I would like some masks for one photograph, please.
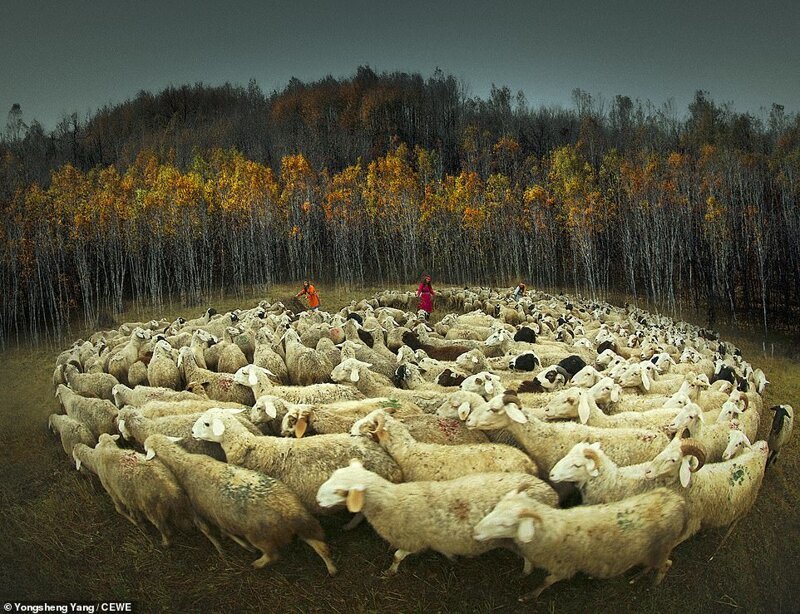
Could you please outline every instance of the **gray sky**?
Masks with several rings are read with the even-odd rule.
[[[468,82],[472,94],[485,96],[493,83],[524,91],[531,104],[569,104],[573,87],[610,98],[619,93],[660,104],[672,98],[681,114],[697,89],[707,89],[717,102],[733,102],[736,110],[756,112],[776,101],[791,111],[800,111],[800,1],[683,0],[635,1],[463,1],[455,2],[380,0],[340,2],[329,0],[237,1],[69,0],[1,0],[0,5],[0,123],[14,102],[20,102],[27,122],[37,117],[49,130],[63,113],[76,111],[82,116],[106,103],[118,103],[144,89],[156,91],[166,86],[197,82],[245,84],[254,77],[265,92],[282,88],[292,76],[309,81],[328,75],[351,76],[359,64],[368,64],[377,71],[405,70],[430,75],[437,66]]]

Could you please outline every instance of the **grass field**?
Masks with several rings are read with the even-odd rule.
[[[160,611],[369,612],[462,612],[521,611],[516,598],[539,582],[544,572],[537,570],[529,579],[520,579],[521,561],[510,553],[499,551],[453,563],[432,552],[408,557],[395,578],[383,580],[379,574],[391,564],[391,550],[365,522],[350,534],[339,531],[345,517],[326,518],[323,522],[340,575],[329,579],[320,560],[305,544],[295,542],[282,552],[282,559],[266,569],[255,571],[248,565],[254,557],[229,542],[225,562],[199,533],[182,535],[171,549],[161,547],[154,529],[145,534],[117,514],[98,481],[77,473],[46,427],[47,415],[56,409],[51,382],[56,349],[44,347],[7,348],[0,367],[0,453],[3,457],[0,490],[0,601],[49,600],[133,600],[140,612]],[[651,589],[645,580],[631,587],[626,577],[597,582],[581,576],[549,588],[536,606],[526,605],[524,611],[559,612],[588,611],[615,612],[797,612],[800,608],[800,454],[797,434],[775,467],[768,472],[756,504],[712,561],[708,562],[724,531],[705,532],[678,547],[673,554],[674,565],[661,587]],[[800,407],[800,363],[781,354],[763,357],[760,344],[743,331],[724,330],[754,365],[762,367],[771,382],[766,394],[765,408],[784,401]],[[375,290],[320,290],[324,308],[334,309]],[[255,297],[245,300],[211,301],[218,309],[255,304]],[[282,287],[266,293],[271,299],[288,297],[294,288]],[[203,310],[169,307],[161,315],[194,314]],[[769,416],[763,416],[760,437],[766,437]]]

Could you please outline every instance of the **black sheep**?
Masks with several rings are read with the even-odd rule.
[[[532,352],[526,352],[514,358],[509,364],[509,369],[516,371],[532,371],[541,364],[539,358]]]
[[[513,340],[519,342],[536,343],[536,335],[535,331],[531,328],[527,326],[522,326],[515,334]]]
[[[587,366],[585,361],[579,355],[571,355],[556,363],[561,367],[569,374],[570,379],[583,368]]]

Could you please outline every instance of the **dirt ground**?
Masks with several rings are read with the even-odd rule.
[[[320,560],[307,545],[296,541],[282,552],[282,559],[265,569],[253,570],[249,565],[253,556],[228,541],[225,562],[199,533],[182,535],[172,548],[162,548],[154,529],[144,533],[117,514],[99,482],[75,471],[56,439],[46,431],[47,416],[55,410],[51,381],[56,348],[24,347],[6,350],[0,365],[0,456],[3,468],[0,477],[0,602],[40,600],[134,600],[137,611],[386,612],[596,611],[603,612],[800,612],[800,458],[798,433],[766,476],[756,505],[710,562],[724,531],[704,532],[678,547],[673,553],[674,564],[661,587],[651,588],[645,579],[631,587],[628,576],[599,582],[580,576],[549,588],[537,604],[519,605],[516,596],[533,588],[543,576],[541,569],[521,580],[522,560],[503,550],[452,563],[434,552],[408,556],[396,577],[384,580],[380,573],[391,565],[391,548],[365,523],[348,534],[339,529],[347,518],[335,516],[322,521],[340,574],[329,579]],[[761,366],[772,382],[766,393],[765,408],[781,402],[800,408],[800,362],[780,355],[761,357],[760,347],[732,334],[754,366]],[[324,308],[336,308],[352,296],[347,290],[327,293],[321,290]],[[763,417],[760,438],[767,436],[768,420]]]

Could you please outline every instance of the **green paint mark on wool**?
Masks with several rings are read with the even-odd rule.
[[[223,495],[242,510],[254,501],[269,495],[277,482],[274,478],[258,472],[243,470],[239,468],[230,467],[225,470],[223,489]]]
[[[616,524],[624,531],[638,528],[641,524],[632,510],[623,510],[616,513]]]
[[[730,481],[731,486],[741,485],[744,481],[747,471],[745,467],[737,465],[733,465],[731,474]]]

